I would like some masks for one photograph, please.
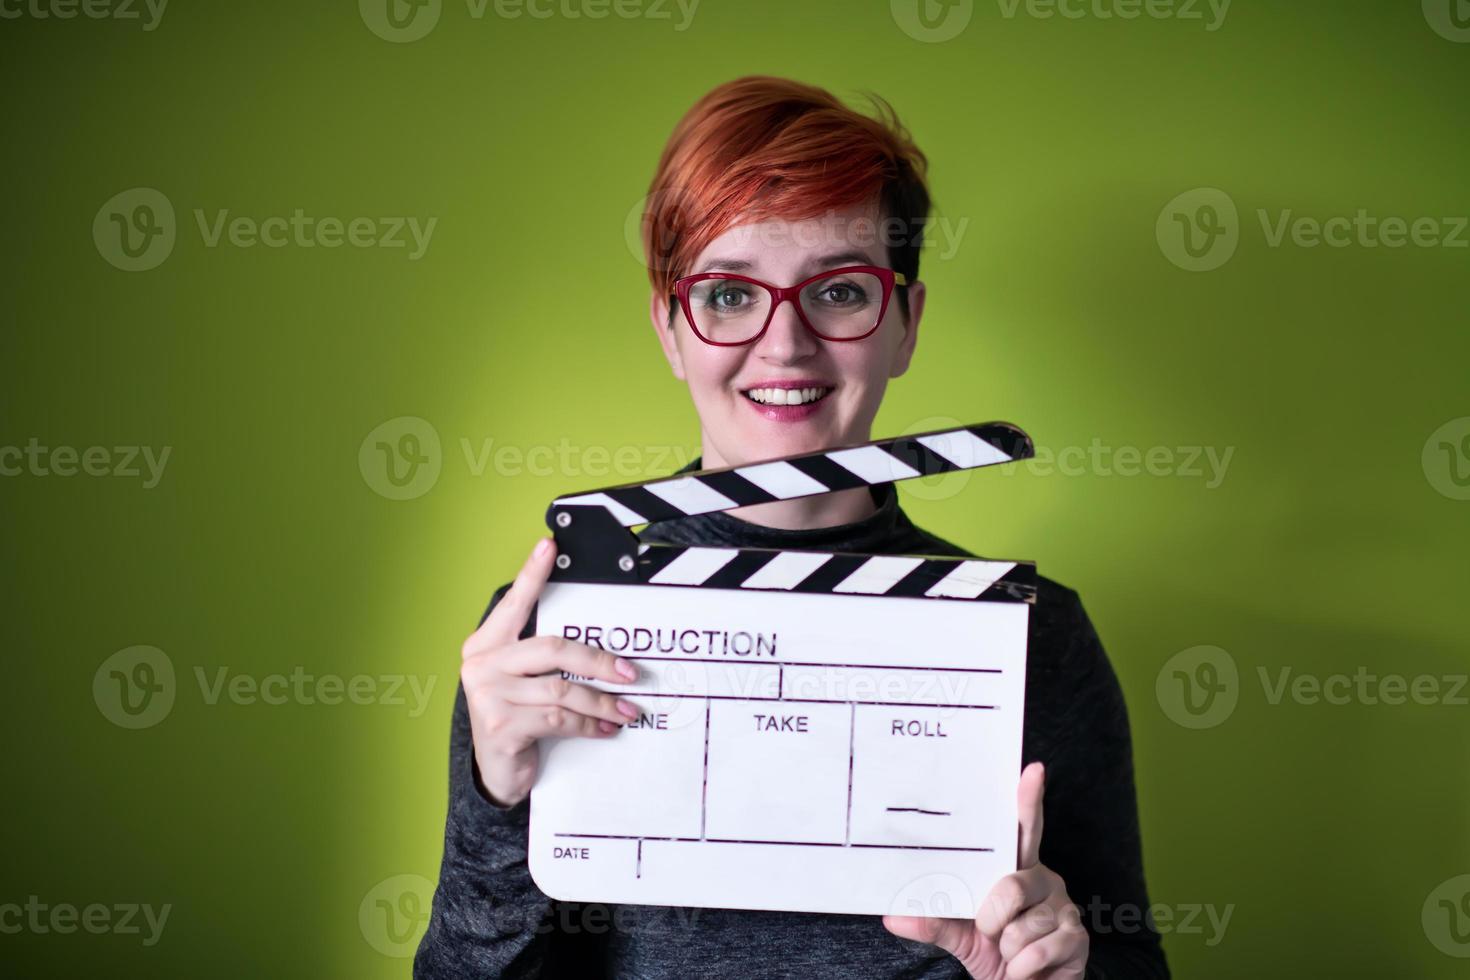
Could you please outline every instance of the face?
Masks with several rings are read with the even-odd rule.
[[[898,284],[877,331],[857,341],[824,341],[805,328],[791,301],[780,304],[761,338],[743,346],[712,346],[695,335],[674,298],[653,296],[649,316],[674,375],[687,383],[701,423],[704,468],[722,467],[867,441],[889,379],[905,373],[913,353],[925,295],[922,282],[909,286],[910,313],[906,321],[898,300]],[[883,227],[876,206],[860,207],[800,221],[770,220],[733,227],[710,243],[683,274],[721,271],[738,273],[777,286],[791,286],[825,270],[854,265],[889,266],[887,246],[877,231]],[[667,315],[670,302],[676,310],[671,326]]]

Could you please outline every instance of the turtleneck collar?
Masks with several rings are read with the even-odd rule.
[[[715,512],[654,522],[648,525],[638,536],[644,542],[686,545],[746,547],[867,553],[880,553],[895,545],[910,541],[915,529],[898,504],[898,495],[893,483],[881,483],[868,487],[877,507],[876,512],[855,522],[811,529],[788,529],[769,527],[736,517],[727,512]],[[673,475],[699,470],[701,466],[701,457],[697,457]]]

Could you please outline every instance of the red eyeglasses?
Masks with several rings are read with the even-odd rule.
[[[907,278],[891,269],[857,264],[823,272],[785,288],[733,273],[711,272],[683,277],[675,281],[675,294],[694,333],[705,343],[717,346],[737,346],[752,343],[764,334],[781,302],[791,300],[803,325],[816,336],[827,341],[856,341],[871,335],[882,322],[895,285],[908,286]]]

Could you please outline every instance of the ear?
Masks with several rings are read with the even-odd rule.
[[[676,336],[677,322],[670,322],[668,297],[662,296],[656,291],[651,291],[649,315],[652,326],[665,356],[675,377],[683,382],[686,378]]]
[[[925,284],[921,281],[916,281],[908,288],[909,310],[907,321],[904,325],[905,333],[894,353],[889,376],[894,379],[905,373],[908,368],[915,349],[918,330],[924,308],[926,293]]]

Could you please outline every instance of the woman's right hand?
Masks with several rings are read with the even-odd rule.
[[[518,638],[553,569],[556,549],[552,538],[540,539],[512,584],[479,628],[464,641],[461,676],[471,723],[475,758],[482,787],[496,806],[510,807],[528,796],[538,768],[537,740],[547,735],[609,737],[638,715],[638,709],[625,699],[564,678],[562,671],[624,685],[637,678],[637,669],[631,662],[589,645],[553,636]]]

